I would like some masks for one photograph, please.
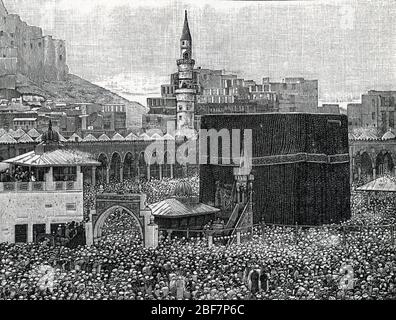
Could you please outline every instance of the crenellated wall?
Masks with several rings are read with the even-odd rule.
[[[24,75],[34,82],[40,84],[46,81],[50,81],[65,80],[68,73],[68,68],[66,64],[66,52],[64,40],[53,39],[52,36],[44,36],[41,27],[31,26],[21,20],[20,16],[13,14],[5,14],[4,10],[0,10],[0,78],[8,77],[8,79],[0,79],[0,89],[4,88],[6,82],[8,88],[13,85],[8,76],[18,73]]]

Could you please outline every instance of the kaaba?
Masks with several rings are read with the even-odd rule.
[[[201,117],[201,129],[229,130],[236,129],[242,130],[252,129],[252,168],[251,173],[254,177],[252,194],[253,204],[253,217],[254,223],[262,222],[271,224],[294,225],[321,225],[341,222],[350,218],[350,182],[348,136],[348,123],[346,115],[295,113],[263,113],[261,114],[234,114],[206,115]],[[214,203],[216,191],[219,186],[234,185],[233,169],[238,165],[233,164],[225,165],[220,162],[213,164],[200,164],[200,202],[205,203]]]

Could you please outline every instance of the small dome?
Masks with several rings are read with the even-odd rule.
[[[191,186],[189,183],[185,181],[180,181],[176,186],[174,190],[174,196],[189,197],[193,195],[193,191]]]

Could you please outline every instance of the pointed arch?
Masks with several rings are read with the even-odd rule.
[[[132,152],[127,152],[124,158],[124,162],[123,160],[124,166],[124,172],[123,170],[124,179],[133,179],[136,177],[137,173],[135,162],[136,161],[135,156]]]
[[[172,165],[171,160],[173,160],[172,158],[172,154],[171,156],[170,151],[165,151],[164,156],[164,163],[162,166],[162,174],[163,178],[170,178],[172,177],[171,166]]]
[[[108,158],[106,154],[102,153],[101,153],[98,158],[98,160],[101,164],[96,170],[96,181],[102,184],[106,183],[107,175],[108,162]]]
[[[137,162],[138,166],[139,178],[142,178],[147,179],[147,167],[145,159],[145,153],[142,151],[141,153],[140,151]]]
[[[362,175],[368,176],[372,176],[373,163],[371,158],[367,152],[363,152],[360,157],[360,164]]]
[[[378,175],[382,175],[387,174],[393,171],[394,165],[393,160],[391,154],[387,151],[382,151],[377,155],[376,160],[376,171]]]
[[[119,181],[121,180],[120,173],[120,169],[122,165],[121,155],[117,152],[114,152],[112,155],[110,165],[110,180]]]
[[[113,206],[109,208],[98,217],[93,228],[93,232],[94,240],[96,240],[102,237],[102,233],[104,224],[106,220],[114,210],[122,210],[129,214],[135,221],[140,233],[141,237],[142,240],[144,235],[143,232],[143,227],[142,223],[137,215],[133,212],[127,208],[123,206]]]

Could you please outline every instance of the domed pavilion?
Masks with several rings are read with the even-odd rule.
[[[181,236],[197,236],[208,222],[215,219],[216,214],[220,212],[220,209],[198,202],[198,196],[194,195],[192,187],[187,181],[183,180],[176,185],[171,198],[149,205],[150,208],[160,231],[167,231],[168,234],[175,234]]]

